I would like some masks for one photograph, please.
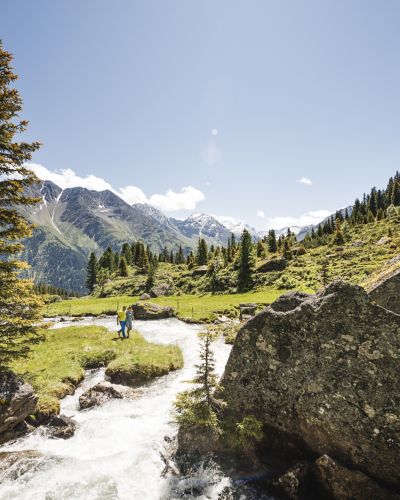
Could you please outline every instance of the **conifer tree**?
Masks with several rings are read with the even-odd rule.
[[[126,263],[132,263],[132,252],[131,247],[128,243],[124,243],[121,250],[121,256],[125,257]]]
[[[123,277],[127,277],[128,275],[128,271],[127,262],[124,256],[123,255],[120,259],[118,268],[118,272],[119,276]]]
[[[14,85],[17,76],[11,67],[12,55],[4,50],[0,40],[0,326],[0,365],[6,366],[10,360],[27,354],[32,343],[38,340],[36,325],[40,317],[42,303],[39,296],[35,294],[32,282],[25,279],[20,279],[21,270],[27,269],[26,263],[20,261],[15,257],[24,248],[21,239],[31,236],[32,227],[18,212],[17,207],[28,207],[40,201],[27,195],[28,188],[39,182],[35,175],[24,164],[31,159],[32,153],[40,147],[39,143],[17,142],[15,136],[26,131],[28,121],[18,119],[22,108],[22,100]]]
[[[270,231],[269,229],[267,241],[268,247],[269,252],[274,253],[278,252],[277,251],[277,245],[276,234],[274,230],[272,228]]]
[[[182,245],[179,245],[179,247],[178,251],[176,255],[176,264],[183,264],[184,262],[184,257],[182,247]]]
[[[97,282],[97,260],[96,256],[94,252],[93,251],[90,255],[87,267],[87,272],[86,285],[89,291],[92,292]]]
[[[400,182],[396,180],[393,184],[393,188],[391,198],[391,204],[395,206],[399,206],[400,204]]]
[[[208,251],[206,242],[203,238],[199,238],[196,259],[197,263],[199,266],[204,265],[206,265],[208,261]]]
[[[333,243],[336,245],[343,245],[345,242],[343,234],[341,230],[341,222],[338,218],[336,221],[335,227],[335,231],[333,239]]]
[[[101,256],[99,260],[99,267],[100,267],[107,270],[110,272],[114,271],[113,270],[114,264],[114,259],[113,252],[111,248],[112,247],[108,247]]]
[[[263,242],[260,239],[257,243],[257,257],[260,258],[264,258],[265,256],[265,250]]]
[[[154,263],[150,263],[152,264],[149,264],[148,273],[145,285],[145,288],[146,292],[150,292],[150,290],[154,287],[155,283],[156,266]]]
[[[252,246],[251,235],[245,228],[242,234],[240,246],[240,257],[239,261],[238,282],[238,287],[239,291],[246,291],[250,289],[252,285],[252,274],[254,265],[254,261],[252,253]]]

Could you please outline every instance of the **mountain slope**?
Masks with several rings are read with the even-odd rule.
[[[31,189],[29,194],[42,199],[42,203],[33,208],[20,209],[24,216],[36,226],[32,238],[25,240],[25,250],[23,256],[31,266],[30,274],[37,282],[41,281],[70,290],[85,292],[85,267],[89,253],[93,251],[99,254],[109,246],[118,251],[123,243],[141,240],[150,246],[153,251],[161,251],[164,246],[176,250],[180,244],[186,254],[196,247],[199,236],[204,237],[209,245],[225,245],[231,233],[214,218],[203,214],[194,215],[183,221],[167,217],[160,211],[148,205],[138,204],[131,206],[109,190],[100,192],[78,187],[63,190],[50,181],[45,181]]]

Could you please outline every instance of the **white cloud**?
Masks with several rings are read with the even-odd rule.
[[[213,136],[217,136],[219,134],[219,130],[215,128],[214,127],[211,131],[211,133]]]
[[[304,177],[301,177],[298,181],[299,183],[311,186],[313,183],[309,178],[302,176]]]
[[[288,216],[280,216],[267,219],[267,229],[273,228],[274,229],[280,229],[285,227],[294,226],[304,226],[313,224],[317,224],[327,217],[332,214],[332,211],[326,210],[319,210],[315,211],[310,211],[298,217]]]
[[[205,199],[204,194],[199,190],[191,186],[181,188],[181,192],[176,193],[170,189],[165,195],[155,194],[150,196],[148,203],[166,212],[181,210],[195,210],[197,203]]]
[[[152,194],[148,198],[141,188],[132,185],[126,186],[116,190],[107,182],[102,178],[91,175],[82,178],[70,169],[64,169],[56,171],[51,171],[42,165],[38,164],[30,163],[26,165],[33,170],[40,179],[45,180],[49,180],[53,182],[63,189],[75,187],[82,187],[98,191],[109,190],[116,194],[129,204],[140,203],[146,203],[156,207],[163,211],[170,212],[181,210],[194,210],[199,202],[205,199],[204,194],[199,190],[191,186],[183,187],[180,192],[176,192],[169,190],[164,194]]]
[[[39,164],[29,163],[28,167],[33,170],[37,177],[43,180],[49,180],[53,182],[63,189],[75,187],[83,187],[97,191],[108,190],[113,190],[110,184],[101,178],[93,175],[89,175],[85,177],[80,177],[71,169],[64,169],[53,171],[48,170],[47,168]]]
[[[257,216],[263,218],[265,218],[265,214],[263,210],[259,209],[257,211]]]

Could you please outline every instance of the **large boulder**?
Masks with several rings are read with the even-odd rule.
[[[361,472],[356,470],[350,470],[328,456],[324,455],[315,461],[311,469],[311,482],[314,486],[314,490],[317,490],[319,497],[329,500],[345,500],[349,499],[356,500],[376,499],[383,500],[400,500],[400,496],[382,487]]]
[[[136,303],[132,305],[133,313],[135,319],[140,320],[147,320],[164,319],[169,318],[175,316],[174,308],[155,304],[145,302],[147,303]]]
[[[400,364],[400,316],[376,305],[362,288],[336,281],[315,295],[293,293],[278,300],[243,326],[238,333],[221,382],[229,414],[239,420],[248,415],[253,415],[264,424],[264,448],[271,447],[275,441],[279,449],[298,450],[313,457],[327,454],[353,467],[390,486],[400,489],[400,386],[399,382]]]
[[[368,290],[371,298],[373,300],[378,304],[385,308],[400,314],[400,268],[397,268],[380,277]]]
[[[263,263],[257,268],[257,272],[263,273],[267,272],[278,271],[283,271],[287,266],[287,260],[284,258],[274,258],[272,259],[267,261]]]
[[[150,296],[154,298],[162,296],[171,295],[172,291],[171,285],[164,283],[158,285],[153,287],[150,291]]]
[[[24,421],[27,417],[35,412],[37,398],[31,386],[25,383],[16,375],[10,371],[5,370],[0,372],[0,444],[17,437],[27,431]]]

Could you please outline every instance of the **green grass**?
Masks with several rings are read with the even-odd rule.
[[[175,308],[179,317],[183,319],[198,321],[209,321],[215,318],[219,314],[235,315],[238,311],[234,307],[245,302],[253,302],[261,304],[267,304],[272,302],[283,293],[283,291],[272,288],[254,292],[238,294],[210,295],[186,295],[163,297],[149,300],[160,305],[171,306]],[[114,314],[118,307],[131,304],[137,301],[139,297],[120,296],[122,297],[113,297],[101,298],[87,297],[63,301],[51,304],[44,310],[44,315],[54,316],[71,315],[75,316],[84,315],[96,315],[104,313],[110,313]]]
[[[123,340],[103,327],[95,326],[72,326],[59,329],[43,330],[44,341],[34,346],[29,358],[16,361],[11,367],[33,386],[39,398],[37,409],[38,414],[43,415],[58,413],[59,409],[59,399],[74,392],[76,386],[84,377],[85,368],[104,366],[113,370],[117,367],[130,373],[136,372],[149,374],[148,378],[164,374],[173,369],[177,369],[183,367],[183,358],[179,347],[172,345],[164,345],[149,343],[136,331],[129,339]]]
[[[299,290],[312,293],[322,287],[321,271],[323,261],[327,260],[328,282],[341,278],[353,284],[370,285],[370,280],[379,275],[388,266],[387,261],[400,253],[400,225],[397,221],[386,219],[351,227],[345,232],[346,243],[340,247],[330,244],[308,249],[304,255],[296,255],[290,260],[287,268],[283,271],[263,273],[254,273],[255,291],[243,294],[229,293],[235,291],[234,283],[238,274],[233,265],[222,270],[221,279],[225,284],[225,293],[213,295],[205,292],[209,279],[206,275],[196,276],[184,266],[161,263],[157,272],[157,283],[169,283],[176,295],[151,300],[158,304],[172,306],[176,309],[178,317],[187,321],[210,322],[220,314],[225,314],[233,317],[238,315],[237,305],[242,302],[254,302],[260,304],[271,303],[278,297],[289,290]],[[127,278],[113,277],[105,287],[104,292],[107,298],[87,297],[50,304],[44,309],[44,315],[97,315],[103,313],[114,314],[118,307],[131,304],[138,300],[138,293],[143,291],[144,276],[131,269],[131,275]],[[377,245],[379,239],[390,234],[389,241],[383,245]],[[265,261],[273,258],[278,254],[267,254]],[[362,246],[354,246],[355,241],[362,242]],[[264,259],[257,259],[257,267],[262,263]]]

